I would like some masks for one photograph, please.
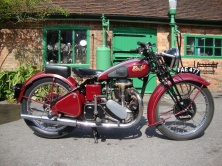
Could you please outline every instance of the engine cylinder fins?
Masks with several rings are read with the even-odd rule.
[[[133,85],[132,80],[126,79],[119,79],[121,80],[116,80],[114,84],[115,86],[120,88],[121,90],[125,90],[125,88],[130,87]]]

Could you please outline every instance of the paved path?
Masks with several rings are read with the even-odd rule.
[[[140,125],[130,129],[99,129],[100,134],[102,134],[103,138],[98,144],[94,144],[94,140],[92,137],[91,130],[84,128],[77,128],[68,138],[60,139],[46,139],[35,136],[31,130],[26,126],[23,120],[19,120],[1,125],[0,126],[0,166],[68,166],[84,166],[88,165],[93,166],[103,165],[112,166],[145,166],[149,165],[160,166],[188,166],[192,165],[197,166],[210,166],[221,165],[222,161],[222,108],[221,104],[222,100],[222,93],[213,94],[215,102],[215,116],[210,126],[200,138],[194,140],[184,141],[176,141],[170,140],[156,133],[155,128],[148,128],[146,124],[146,113],[144,113],[144,118],[140,123]]]

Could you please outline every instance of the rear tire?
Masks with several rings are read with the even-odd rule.
[[[214,103],[213,98],[210,92],[207,87],[204,87],[197,96],[194,101],[187,110],[186,112],[176,116],[173,115],[181,111],[172,100],[172,99],[168,94],[168,89],[164,92],[158,102],[156,113],[156,121],[164,121],[156,126],[159,131],[164,135],[172,139],[179,140],[187,140],[196,138],[200,136],[207,128],[211,122],[213,117],[214,111]],[[178,83],[175,83],[183,99],[183,104],[184,102],[185,107],[188,107],[195,95],[200,90],[201,86],[200,84],[192,82],[182,82]],[[171,116],[173,117],[168,119],[164,119]]]
[[[22,113],[25,114],[40,116],[48,116],[50,113],[51,109],[45,105],[43,104],[38,103],[38,102],[47,104],[53,101],[65,94],[70,90],[70,87],[65,83],[60,80],[56,79],[54,85],[53,92],[52,89],[52,78],[44,78],[34,82],[33,84],[26,89],[25,94],[26,97],[33,100],[38,101],[36,102],[23,98],[21,105]],[[67,136],[74,128],[74,127],[44,123],[38,120],[27,120],[25,119],[26,124],[33,130],[35,134],[41,137],[48,138],[61,138]]]

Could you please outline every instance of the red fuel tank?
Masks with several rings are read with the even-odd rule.
[[[141,78],[149,74],[149,69],[148,62],[145,61],[140,59],[132,59],[120,63],[112,67],[100,74],[100,75],[98,78],[99,81],[104,80],[110,79],[113,78]]]

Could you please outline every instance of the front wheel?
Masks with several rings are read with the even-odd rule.
[[[52,78],[44,78],[34,82],[25,92],[25,98],[23,98],[21,105],[22,113],[25,114],[33,115],[38,116],[48,116],[52,113],[51,111],[50,104],[57,99],[62,96],[66,94],[70,89],[70,87],[65,83],[60,80],[56,79],[55,79],[54,83]],[[51,124],[42,122],[39,120],[25,120],[26,124],[33,130],[35,134],[41,137],[48,138],[60,138],[66,136],[75,128],[68,126]]]
[[[176,91],[174,86],[170,91],[169,89],[165,90],[165,91],[161,97],[158,102],[156,113],[156,121],[161,123],[156,126],[161,133],[168,137],[172,139],[179,140],[187,140],[196,138],[200,136],[206,129],[209,125],[213,117],[214,111],[214,103],[213,98],[210,92],[206,86],[202,87],[199,83],[191,82],[187,82],[182,82],[176,83],[175,87],[176,86],[181,97],[180,100],[180,106],[173,100],[170,94],[172,94],[172,91]],[[179,96],[176,97],[179,98]],[[183,111],[185,112],[180,112]]]

